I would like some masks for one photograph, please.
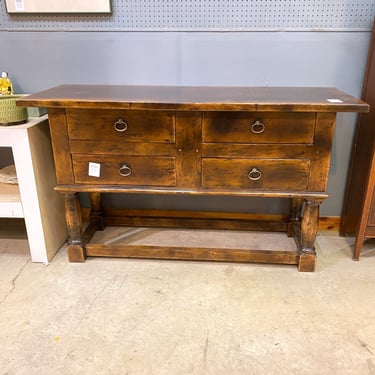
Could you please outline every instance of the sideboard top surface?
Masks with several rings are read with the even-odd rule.
[[[157,86],[131,86],[109,85],[61,85],[22,98],[17,101],[18,105],[31,107],[36,106],[50,108],[54,107],[71,108],[105,108],[167,110],[195,110],[214,111],[218,110],[239,111],[273,111],[326,112],[369,112],[369,107],[367,103],[335,88],[321,87],[231,87]]]

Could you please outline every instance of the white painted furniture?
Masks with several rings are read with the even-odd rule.
[[[0,147],[11,147],[19,185],[0,184],[0,218],[24,218],[26,226],[32,262],[48,263],[67,238],[65,219],[64,201],[59,193],[53,191],[56,184],[53,158],[49,132],[48,119],[46,115],[38,118],[30,118],[27,124],[12,126],[0,126]]]

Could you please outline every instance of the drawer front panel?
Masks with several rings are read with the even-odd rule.
[[[104,110],[82,109],[67,109],[66,113],[69,138],[73,140],[112,140],[116,141],[153,142],[160,142],[175,143],[175,117],[173,111],[154,111]]]
[[[176,167],[175,158],[169,157],[126,156],[120,155],[114,156],[82,155],[76,154],[72,156],[75,182],[82,184],[108,184],[161,186],[167,187],[176,186]]]
[[[299,160],[289,159],[237,159],[215,158],[204,158],[202,161],[202,187],[209,188],[271,190],[287,190],[302,191],[307,190],[309,179],[310,160],[304,159]]]
[[[240,143],[263,143],[267,144],[276,143],[307,144],[313,143],[316,113],[294,113],[250,112],[204,112],[202,135],[203,142]]]

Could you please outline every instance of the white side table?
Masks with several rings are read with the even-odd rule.
[[[7,218],[24,218],[26,226],[32,262],[48,263],[67,238],[67,233],[65,219],[64,201],[61,195],[54,191],[56,183],[54,166],[47,115],[36,118],[30,118],[27,124],[12,126],[0,126],[0,147],[11,147],[19,185],[0,184],[0,217]]]

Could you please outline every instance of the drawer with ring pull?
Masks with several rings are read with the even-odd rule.
[[[304,112],[287,112],[283,113],[263,112],[227,112],[204,112],[202,128],[202,136],[203,142],[210,143],[259,143],[272,144],[270,143],[312,144],[314,133],[316,117],[316,113]]]
[[[67,109],[66,114],[69,138],[73,140],[105,140],[143,142],[158,142],[175,143],[175,117],[173,111],[162,111],[108,110],[82,109]]]
[[[310,164],[310,160],[306,159],[240,159],[218,158],[202,158],[202,187],[206,188],[239,189],[278,190],[287,190],[302,191],[307,189],[309,180]]]
[[[83,184],[138,185],[158,186],[169,187],[176,186],[176,167],[175,158],[171,157],[125,156],[127,155],[117,155],[113,156],[103,155],[92,155],[74,154],[72,157],[75,183]]]

